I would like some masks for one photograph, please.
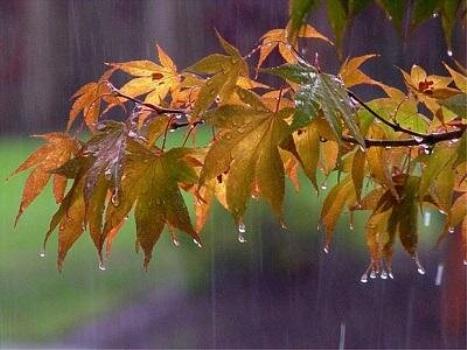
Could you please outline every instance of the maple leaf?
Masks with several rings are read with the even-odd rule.
[[[108,70],[102,75],[98,81],[88,83],[83,86],[70,98],[75,100],[74,101],[69,113],[69,118],[67,126],[68,131],[81,112],[85,123],[91,131],[95,131],[97,125],[98,119],[101,114],[101,103],[104,101],[111,105],[119,105],[121,104],[117,97],[113,96],[112,92],[107,83],[108,80],[113,73],[115,69],[113,68]]]
[[[259,53],[259,57],[257,65],[257,69],[259,69],[267,58],[277,46],[279,52],[286,62],[291,63],[296,63],[297,61],[294,51],[298,48],[297,41],[293,45],[288,41],[287,36],[291,29],[289,23],[285,29],[273,29],[264,34],[261,38],[261,45]],[[298,38],[319,39],[332,44],[332,42],[326,37],[309,24],[307,24],[300,29],[297,34]]]
[[[221,103],[229,98],[233,92],[237,84],[239,77],[248,77],[248,67],[246,63],[238,50],[226,41],[217,33],[218,38],[227,55],[217,54],[210,55],[202,59],[187,69],[188,71],[205,74],[213,74],[210,78],[206,79],[201,87],[192,113],[196,116],[201,114],[208,109],[218,96]]]
[[[123,71],[135,77],[122,86],[119,90],[122,94],[132,97],[137,97],[142,95],[146,95],[144,102],[159,105],[167,96],[171,92],[173,93],[179,91],[181,87],[182,75],[178,73],[176,65],[163,49],[158,45],[156,45],[160,65],[148,60],[131,61],[122,63],[111,63],[110,65]]]
[[[358,142],[363,148],[365,143],[361,135],[359,128],[355,119],[355,112],[346,90],[341,80],[335,76],[330,74],[322,73],[310,65],[298,64],[286,64],[281,66],[265,70],[268,72],[289,81],[300,84],[299,90],[295,95],[295,112],[293,121],[291,127],[295,129],[306,126],[312,119],[318,116],[320,110],[322,110],[324,117],[327,121],[335,134],[337,140],[339,143],[342,135],[342,123],[347,127],[350,133]]]
[[[252,191],[252,186],[256,182],[260,193],[271,205],[279,220],[283,221],[283,213],[282,206],[284,195],[284,168],[278,148],[281,143],[292,131],[284,120],[293,112],[289,109],[284,109],[276,113],[269,111],[265,106],[261,109],[237,105],[225,105],[204,114],[204,118],[208,123],[219,129],[219,134],[207,153],[200,177],[200,185],[224,172],[228,172],[228,177],[226,181],[226,201],[229,209],[239,225],[242,221],[248,199]]]
[[[410,74],[402,70],[401,71],[404,77],[405,82],[408,88],[421,103],[425,104],[428,109],[436,116],[440,106],[438,100],[448,98],[459,93],[458,91],[448,86],[453,80],[453,78],[434,75],[427,75],[426,71],[417,65],[413,65]]]
[[[16,225],[25,209],[32,203],[43,190],[48,182],[51,176],[53,176],[53,190],[57,203],[62,202],[66,184],[66,178],[57,174],[52,174],[53,170],[60,167],[78,152],[80,145],[76,139],[65,133],[50,133],[46,134],[33,136],[41,138],[47,142],[40,147],[27,158],[10,176],[10,177],[28,169],[33,168],[26,181],[19,210],[15,222]]]
[[[345,86],[349,88],[356,85],[365,84],[380,86],[384,89],[384,84],[381,83],[371,78],[363,72],[361,71],[360,66],[370,59],[379,56],[376,54],[368,54],[362,56],[347,58],[342,65],[340,69],[339,74],[343,81]]]

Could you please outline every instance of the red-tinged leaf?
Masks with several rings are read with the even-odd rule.
[[[66,163],[71,157],[77,153],[80,146],[77,140],[66,134],[60,133],[52,133],[38,136],[44,139],[47,143],[40,147],[23,162],[10,176],[10,177],[18,173],[34,167],[27,179],[24,188],[20,207],[15,222],[15,226],[25,209],[32,203],[43,190],[51,177],[51,172]],[[62,184],[58,184],[54,185],[54,192],[58,202],[63,195],[63,189],[67,181],[62,179]]]

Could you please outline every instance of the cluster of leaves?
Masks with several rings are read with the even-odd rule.
[[[465,69],[458,64],[456,68],[446,65],[448,76],[429,75],[417,65],[402,74],[408,90],[403,91],[374,80],[361,70],[361,66],[376,55],[366,55],[345,60],[338,74],[325,73],[298,55],[299,39],[323,40],[331,45],[331,41],[308,24],[298,31],[298,40],[287,41],[293,22],[285,29],[274,29],[265,34],[258,49],[244,56],[233,46],[218,35],[224,53],[208,55],[180,72],[170,57],[157,45],[158,63],[146,60],[106,64],[109,68],[98,81],[85,84],[73,97],[67,132],[42,135],[46,143],[31,155],[13,174],[33,168],[26,182],[18,217],[43,189],[51,176],[54,180],[54,191],[59,207],[52,218],[45,242],[58,226],[58,265],[61,269],[65,257],[76,240],[88,229],[101,260],[105,250],[109,253],[112,242],[132,210],[136,224],[136,245],[144,251],[144,266],[149,263],[155,244],[166,226],[177,246],[177,230],[186,233],[201,247],[200,233],[208,217],[213,201],[218,200],[233,217],[241,234],[244,230],[243,218],[251,197],[266,199],[280,223],[285,226],[283,207],[286,177],[299,189],[299,171],[303,172],[319,193],[318,172],[326,176],[337,171],[340,181],[327,193],[321,213],[321,223],[329,245],[339,218],[343,211],[365,210],[370,212],[366,229],[366,237],[371,257],[370,269],[392,277],[390,269],[394,243],[398,237],[407,252],[415,258],[418,235],[417,221],[420,213],[433,207],[445,214],[445,233],[462,223],[462,234],[466,243],[466,105],[467,81]],[[212,127],[213,135],[210,144],[187,147],[187,141],[204,123]],[[247,60],[258,50],[259,57],[255,67],[261,78],[264,74],[278,76],[276,88],[252,78]],[[348,89],[358,85],[366,85],[379,90],[385,96],[365,103]],[[80,117],[92,135],[82,142],[68,132]],[[167,149],[166,144],[171,130],[180,128],[187,133],[180,147]],[[278,67],[262,68],[271,52],[276,48],[286,63]],[[116,107],[128,116],[123,123],[106,119],[107,112]],[[128,74],[129,80],[118,89],[110,81],[117,72]],[[183,191],[193,198],[196,218],[192,224]],[[64,196],[68,179],[72,184]]]
[[[311,11],[315,8],[322,4],[326,6],[328,20],[335,36],[336,45],[340,54],[345,35],[352,23],[353,19],[365,10],[372,4],[376,4],[384,10],[387,16],[399,33],[406,35],[414,30],[421,24],[432,18],[440,18],[446,41],[448,48],[448,52],[452,56],[451,45],[451,41],[454,28],[459,19],[465,23],[467,11],[466,2],[462,0],[415,0],[411,1],[401,0],[328,0],[324,1],[314,0],[290,0],[291,28],[289,32],[289,38],[293,43]]]

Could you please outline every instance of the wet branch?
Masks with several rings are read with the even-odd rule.
[[[439,142],[456,140],[462,137],[467,127],[467,125],[462,125],[456,130],[443,133],[438,133],[426,134],[423,136],[421,141],[413,139],[393,140],[387,140],[365,139],[365,145],[367,148],[372,147],[398,147],[433,146]],[[354,144],[358,144],[358,141],[352,137],[344,135],[342,137],[342,141]]]
[[[136,98],[126,95],[120,92],[110,81],[105,81],[115,96],[124,98],[133,102],[138,105],[143,106],[151,110],[157,114],[178,114],[185,115],[189,113],[189,110],[185,109],[168,108],[160,106],[145,102]]]

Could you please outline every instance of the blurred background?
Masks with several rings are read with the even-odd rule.
[[[350,232],[346,214],[341,221],[329,254],[322,253],[323,234],[316,229],[325,191],[318,197],[304,179],[300,193],[295,193],[289,183],[285,205],[288,231],[281,229],[264,203],[252,201],[246,219],[248,243],[239,244],[233,222],[226,212],[217,206],[202,235],[205,246],[200,250],[187,238],[181,237],[181,248],[173,248],[168,234],[158,243],[148,273],[142,269],[142,256],[134,253],[134,226],[130,219],[116,241],[106,271],[98,270],[95,251],[89,238],[83,236],[70,253],[61,274],[55,268],[55,240],[51,241],[45,258],[39,257],[43,237],[55,208],[50,189],[30,207],[15,230],[13,226],[25,174],[0,184],[0,347],[121,348],[466,348],[466,270],[462,263],[459,234],[450,235],[438,249],[434,246],[443,223],[441,214],[433,212],[421,221],[419,254],[427,273],[419,276],[412,260],[398,247],[394,263],[395,280],[371,280],[367,285],[358,281],[369,260],[365,244],[363,215],[356,217],[355,229]],[[184,68],[205,55],[219,50],[214,28],[244,53],[255,47],[260,36],[270,29],[285,26],[287,19],[287,0],[99,0],[0,0],[0,178],[5,179],[38,144],[26,136],[43,132],[62,130],[66,124],[71,95],[83,84],[98,77],[104,70],[103,62],[116,62],[137,59],[155,59],[155,43],[159,44],[173,57],[179,68]],[[365,64],[365,71],[371,76],[399,87],[403,86],[397,66],[406,70],[418,63],[430,73],[446,74],[441,62],[455,59],[465,66],[466,58],[465,30],[457,25],[453,38],[453,57],[448,57],[439,18],[435,16],[410,33],[398,33],[378,5],[371,5],[354,19],[346,35],[343,57],[377,52],[382,56]],[[334,48],[319,42],[311,42],[306,45],[306,56],[311,58],[319,51],[322,69],[335,73],[340,65]],[[332,36],[323,7],[312,12],[309,22],[324,34]],[[177,130],[171,141],[177,144],[182,136]],[[375,92],[360,90],[362,96],[371,97]],[[279,58],[272,56],[268,63],[277,63]]]

